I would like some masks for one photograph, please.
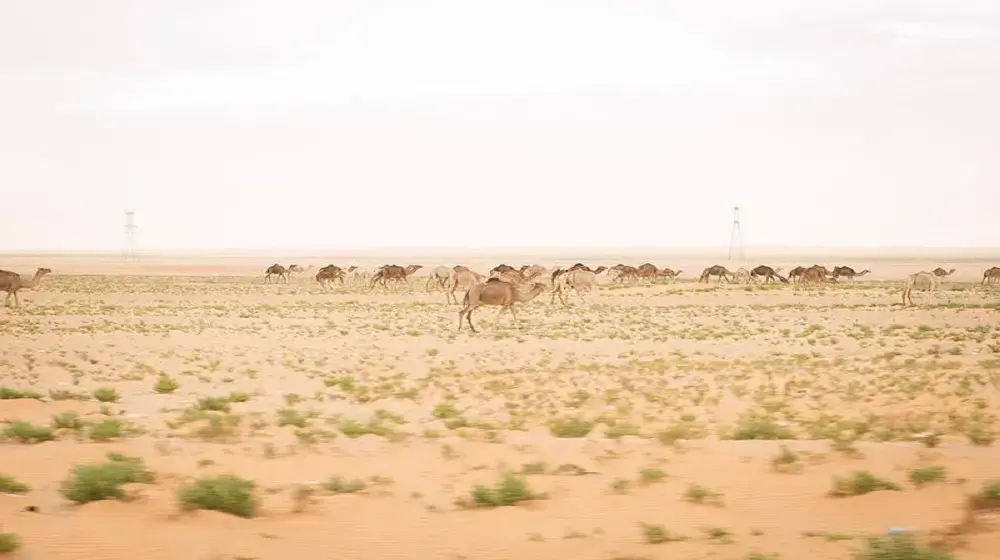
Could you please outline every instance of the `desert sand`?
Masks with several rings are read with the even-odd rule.
[[[21,292],[21,309],[0,308],[0,478],[0,533],[16,534],[21,546],[11,558],[85,560],[286,558],[387,559],[848,559],[894,527],[951,550],[955,558],[994,560],[1000,550],[1000,528],[987,513],[969,514],[968,499],[1000,476],[1000,452],[994,442],[1000,392],[1000,287],[980,288],[983,269],[999,264],[976,254],[770,255],[748,265],[843,264],[873,272],[854,284],[821,286],[697,284],[699,270],[722,259],[710,255],[580,251],[562,254],[346,255],[325,256],[159,255],[131,263],[100,255],[20,255],[3,257],[0,267],[27,275],[41,265],[54,270],[38,287]],[[545,294],[519,307],[520,330],[491,308],[475,312],[478,334],[457,330],[458,307],[425,286],[426,271],[438,265],[465,264],[484,273],[497,263],[567,265],[579,260],[591,265],[649,261],[685,271],[675,284],[605,285],[564,307]],[[276,284],[263,284],[263,270],[273,262],[323,265],[423,264],[410,289],[394,292],[339,285],[326,292],[307,274]],[[153,476],[122,485],[120,498],[73,503],[65,490],[76,466],[109,463],[133,465],[136,457]],[[229,474],[251,481],[257,507],[245,517],[196,508],[212,502],[181,491],[196,480]],[[937,266],[957,269],[936,293],[916,292],[914,307],[899,306],[900,280],[910,273]]]

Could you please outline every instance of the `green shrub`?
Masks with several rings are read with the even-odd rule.
[[[109,453],[108,462],[101,464],[76,466],[73,470],[70,477],[61,483],[60,491],[64,497],[78,504],[101,500],[125,498],[125,493],[121,486],[130,483],[151,483],[155,480],[153,474],[147,470],[140,458],[123,456],[119,454]]]
[[[253,517],[258,507],[258,502],[254,494],[256,484],[252,481],[232,475],[222,475],[222,476],[202,478],[191,484],[183,486],[179,492],[179,496],[181,507],[186,510],[212,510],[247,518]]]

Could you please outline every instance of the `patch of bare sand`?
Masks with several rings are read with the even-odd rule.
[[[965,497],[999,475],[994,445],[1000,374],[1000,330],[996,326],[996,294],[957,283],[939,294],[921,294],[918,308],[893,307],[899,289],[875,283],[823,288],[755,288],[698,285],[608,286],[566,309],[544,295],[518,312],[523,328],[515,331],[507,316],[494,328],[491,310],[475,315],[481,334],[457,333],[457,308],[421,288],[392,295],[345,287],[326,294],[306,278],[269,286],[252,277],[55,276],[25,297],[22,311],[1,310],[6,343],[0,352],[3,389],[39,392],[42,399],[0,399],[0,419],[44,425],[60,414],[54,442],[22,443],[10,433],[0,444],[0,472],[32,487],[25,495],[0,495],[0,529],[22,536],[22,558],[431,558],[744,558],[753,551],[791,558],[847,558],[867,537],[900,526],[928,533],[961,521]],[[139,457],[157,476],[156,483],[127,485],[138,499],[71,506],[58,489],[75,465],[100,463],[109,451]],[[177,490],[196,478],[231,473],[255,481],[259,515],[251,521],[216,512],[181,512]],[[544,498],[494,509],[464,507],[476,485],[496,485],[507,471],[515,473]],[[865,470],[899,485],[902,490],[831,499],[832,478]],[[992,559],[1000,546],[1000,531],[970,533],[957,558]],[[909,480],[915,468],[943,467],[944,479],[918,488]],[[684,540],[650,545],[640,523],[659,526]],[[120,420],[121,436],[94,442],[94,424]],[[321,486],[333,477],[359,482],[357,492],[337,493]],[[98,403],[91,392],[114,388],[116,402]],[[783,446],[794,452],[795,461],[774,467]],[[934,449],[923,444],[930,432],[941,439]],[[66,426],[67,413],[79,415],[80,427]],[[698,504],[699,488],[711,497]]]

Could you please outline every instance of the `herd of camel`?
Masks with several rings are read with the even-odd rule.
[[[592,269],[580,262],[570,267],[549,269],[538,265],[524,265],[519,269],[503,264],[496,266],[486,276],[461,265],[450,267],[440,266],[431,271],[427,279],[427,290],[443,289],[448,303],[459,304],[455,292],[461,290],[465,293],[459,315],[459,329],[464,319],[472,331],[476,332],[471,320],[472,311],[484,305],[500,306],[495,323],[505,311],[509,311],[516,326],[517,318],[513,304],[530,301],[550,289],[552,304],[557,296],[563,305],[568,305],[566,298],[573,291],[582,299],[598,282],[598,275],[605,274],[614,283],[636,282],[642,280],[674,282],[683,271],[666,268],[660,269],[649,263],[638,266],[619,264],[612,267],[601,266]],[[714,276],[718,282],[774,283],[838,283],[841,278],[851,282],[872,272],[866,269],[859,272],[848,266],[836,266],[831,270],[824,266],[796,267],[785,276],[780,275],[781,269],[763,265],[747,270],[742,268],[734,272],[721,265],[715,265],[704,269],[697,282],[707,282]],[[411,286],[410,278],[423,265],[384,265],[370,271],[354,266],[343,268],[332,264],[321,267],[315,274],[315,279],[325,289],[334,282],[366,285],[370,289],[377,287],[388,289],[400,285]],[[955,269],[946,270],[939,267],[931,271],[920,271],[907,277],[903,285],[903,305],[913,304],[912,292],[915,288],[937,290],[942,279],[954,273]],[[274,264],[265,270],[265,283],[282,278],[286,283],[290,275],[308,270],[293,264],[286,268],[279,264]],[[982,285],[1000,284],[1000,266],[984,270]]]
[[[604,274],[611,282],[624,283],[644,280],[674,282],[683,271],[666,268],[661,269],[649,263],[638,266],[620,264],[610,267],[602,266],[592,269],[581,262],[570,267],[549,269],[538,265],[525,265],[518,269],[505,264],[497,265],[486,276],[461,265],[450,267],[441,266],[432,270],[427,280],[427,290],[443,289],[448,303],[459,303],[455,294],[459,289],[464,292],[463,307],[459,314],[459,327],[464,319],[475,333],[470,316],[475,309],[484,305],[499,306],[497,321],[504,310],[510,312],[516,325],[517,319],[513,304],[532,300],[548,289],[551,294],[550,304],[558,297],[562,305],[568,305],[566,298],[573,291],[581,298],[598,284],[598,276]],[[714,276],[718,281],[757,283],[836,283],[842,278],[850,281],[870,273],[868,269],[857,272],[848,266],[838,266],[830,270],[823,266],[797,267],[782,277],[781,270],[762,265],[749,270],[742,268],[734,272],[721,265],[715,265],[704,269],[697,282],[707,282]],[[379,287],[388,289],[401,285],[410,286],[410,277],[423,267],[419,265],[385,265],[370,271],[354,266],[344,268],[328,264],[316,271],[315,280],[326,289],[331,283],[362,283],[372,289]],[[52,269],[38,268],[33,277],[27,280],[15,272],[0,270],[0,291],[6,292],[5,306],[20,307],[18,291],[36,286]],[[908,276],[903,283],[903,305],[913,304],[912,293],[914,289],[938,290],[941,280],[955,272],[938,267],[932,271],[921,271]],[[291,275],[309,270],[294,264],[287,267],[276,263],[265,270],[265,283],[281,280],[287,283]],[[1000,285],[1000,267],[994,266],[984,271],[981,285]]]

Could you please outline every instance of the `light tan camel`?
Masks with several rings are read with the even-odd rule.
[[[940,280],[933,272],[921,271],[907,277],[904,283],[902,295],[902,303],[905,307],[908,301],[913,306],[912,293],[913,289],[927,289],[932,292],[938,290],[940,285]]]
[[[455,304],[459,304],[455,292],[460,288],[466,291],[470,290],[473,285],[486,281],[486,277],[462,266],[460,270],[453,270],[449,278],[446,293],[446,302],[451,305],[453,299]]]
[[[981,285],[992,285],[996,283],[1000,282],[1000,267],[994,266],[984,271],[982,280]]]
[[[265,283],[272,283],[272,277],[276,276],[282,279],[287,283],[288,281],[287,272],[286,268],[281,265],[276,263],[267,268],[265,272]]]
[[[435,288],[445,289],[454,270],[453,268],[442,266],[438,266],[429,273],[426,285],[426,291],[430,292]]]
[[[957,270],[953,268],[949,270],[946,270],[941,267],[937,267],[932,271],[937,277],[941,278],[949,276],[953,274]]]
[[[53,272],[48,268],[38,268],[33,277],[29,280],[23,279],[20,274],[10,271],[0,270],[0,290],[8,292],[5,301],[5,305],[9,307],[12,299],[16,308],[20,307],[18,291],[22,289],[30,289],[36,287],[43,277]]]
[[[566,295],[570,289],[574,290],[578,295],[582,301],[584,301],[583,292],[590,293],[597,282],[597,274],[592,271],[587,271],[578,269],[566,272],[558,275],[553,283],[554,287],[551,293],[550,303],[554,303],[556,297],[558,296],[560,301],[564,306],[568,306]]]
[[[301,273],[305,270],[300,266],[296,264],[291,264],[288,268],[286,272],[289,277],[293,274],[297,273]]]
[[[351,275],[350,280],[351,287],[359,284],[363,285],[367,285],[370,279],[379,271],[381,267],[379,267],[368,269],[369,268],[364,269],[356,267],[352,267],[354,268]]]
[[[509,310],[513,318],[515,327],[519,328],[514,304],[531,301],[546,289],[545,285],[541,283],[534,283],[529,289],[525,286],[515,286],[514,284],[496,279],[491,279],[486,282],[473,285],[465,295],[463,301],[464,307],[459,313],[459,331],[464,317],[473,333],[477,332],[471,320],[472,312],[479,307],[484,305],[501,306],[494,321],[496,327],[503,310]]]
[[[676,282],[679,276],[683,271],[679,269],[675,271],[670,268],[665,267],[659,271],[659,275],[664,278],[666,282],[671,283]]]

